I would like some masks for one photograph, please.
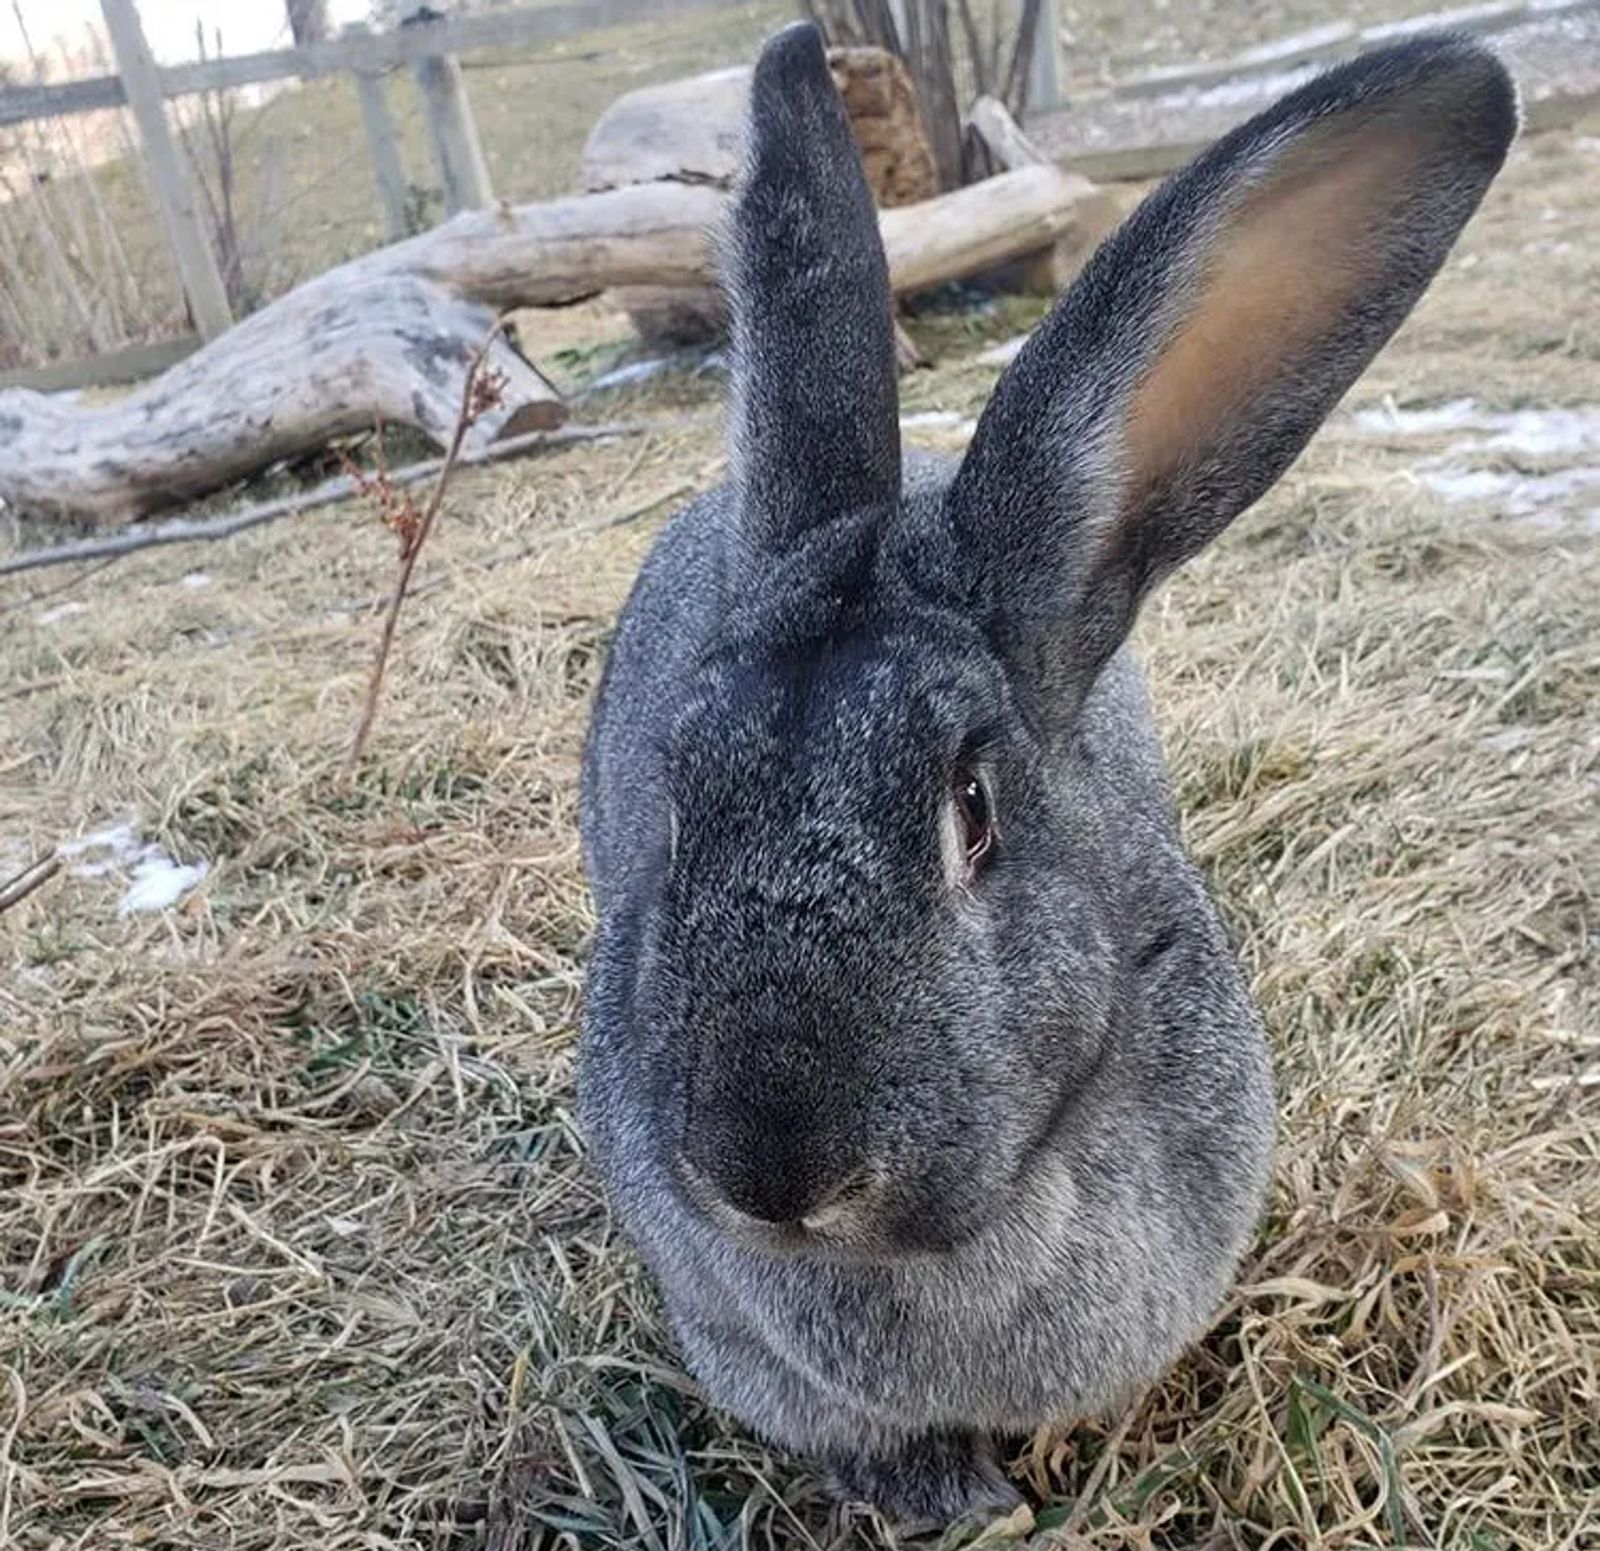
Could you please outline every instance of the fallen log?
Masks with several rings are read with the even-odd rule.
[[[1100,191],[1082,179],[1048,163],[1018,169],[918,204],[880,212],[879,222],[887,256],[891,286],[898,293],[911,292],[984,272],[1012,258],[1048,247],[1077,230],[1085,205],[1099,201]]]
[[[716,280],[713,240],[727,196],[714,188],[658,183],[522,206],[467,211],[433,230],[350,262],[290,292],[127,397],[105,403],[67,402],[22,388],[0,392],[0,501],[20,511],[106,523],[156,513],[381,418],[419,428],[442,444],[452,429],[467,368],[501,309],[566,304],[613,287],[638,284],[707,285]],[[1052,243],[1071,227],[1084,196],[1082,181],[1042,164],[879,216],[893,285],[900,292],[964,277]],[[560,421],[565,412],[553,388],[513,346],[502,340],[491,347],[490,364],[507,379],[500,404],[471,427],[468,451]]]
[[[617,98],[598,119],[585,144],[579,171],[580,187],[589,192],[663,182],[732,188],[740,167],[751,70],[741,65],[644,87]],[[938,170],[920,115],[914,85],[901,59],[874,46],[829,49],[829,65],[846,110],[868,183],[878,207],[889,208],[931,200],[939,191]],[[716,287],[682,288],[659,284],[619,289],[614,296],[646,343],[673,347],[705,343],[726,333],[727,317],[722,295]]]
[[[968,127],[980,140],[999,168],[1010,169],[1042,163],[1049,160],[1025,134],[1003,102],[992,96],[984,95],[975,100],[968,116]]]
[[[1077,172],[1064,172],[1078,187],[1076,218],[1068,234],[1035,254],[1028,255],[1007,266],[1014,288],[1038,295],[1054,296],[1061,291],[1077,272],[1092,249],[1113,227],[1121,215],[1118,200],[1109,190],[1100,189]],[[967,119],[966,134],[980,144],[993,166],[1010,171],[1049,164],[1049,160],[1027,136],[1000,99],[985,95],[975,101]]]
[[[93,408],[20,389],[0,397],[0,494],[22,510],[104,517],[173,505],[342,434],[370,429],[376,419],[414,426],[438,443],[447,440],[458,416],[468,366],[496,323],[495,312],[416,275],[313,282],[228,331],[225,336],[123,399]],[[487,361],[504,382],[500,403],[484,412],[468,430],[468,450],[477,451],[500,438],[555,428],[566,416],[556,389],[502,337],[489,345]]]

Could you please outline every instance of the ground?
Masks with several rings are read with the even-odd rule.
[[[651,1290],[587,1178],[571,1115],[573,1036],[590,915],[574,834],[577,751],[608,628],[641,556],[675,503],[723,473],[714,374],[659,379],[581,401],[581,418],[648,418],[650,433],[460,477],[421,564],[367,757],[344,769],[395,558],[393,539],[360,504],[324,510],[213,546],[152,551],[93,574],[57,570],[0,584],[0,878],[69,841],[61,872],[0,917],[0,1546],[61,1551],[877,1545],[877,1527],[829,1508],[818,1481],[701,1405],[664,1336]],[[1280,488],[1152,601],[1140,626],[1190,841],[1224,905],[1270,1029],[1282,1097],[1277,1179],[1259,1238],[1214,1332],[1131,1409],[1041,1435],[1012,1464],[1039,1502],[1036,1545],[1105,1548],[1432,1546],[1470,1551],[1575,1551],[1600,1543],[1600,1014],[1595,911],[1600,872],[1600,405],[1599,120],[1525,142],[1421,310]],[[1029,321],[1017,303],[927,316],[914,329],[939,364],[906,380],[908,440],[956,447],[999,370],[982,353]],[[563,320],[572,372],[588,370],[621,326],[599,306]]]

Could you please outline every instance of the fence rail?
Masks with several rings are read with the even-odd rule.
[[[53,363],[45,366],[14,369],[0,372],[0,390],[21,387],[40,392],[70,391],[90,387],[108,387],[134,384],[159,374],[194,352],[202,344],[199,334],[190,332],[171,338],[128,346],[88,358]]]
[[[1170,95],[1185,90],[1202,90],[1236,80],[1273,75],[1310,64],[1329,64],[1359,52],[1431,31],[1452,30],[1487,38],[1528,24],[1556,22],[1562,18],[1588,14],[1600,7],[1600,0],[1492,0],[1364,27],[1347,20],[1328,23],[1261,46],[1233,58],[1159,68],[1118,82],[1110,91],[1120,99]]]
[[[379,72],[412,65],[427,58],[555,41],[602,28],[714,8],[717,0],[572,0],[568,4],[413,22],[387,32],[343,36],[317,44],[157,68],[157,78],[165,99],[287,79],[310,79],[343,72]],[[8,87],[0,91],[0,127],[124,106],[129,100],[121,76],[109,75],[58,83]]]

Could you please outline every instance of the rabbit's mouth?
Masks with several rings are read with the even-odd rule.
[[[891,1236],[884,1231],[883,1205],[888,1186],[887,1176],[875,1169],[862,1169],[848,1179],[830,1198],[794,1221],[772,1221],[753,1216],[727,1201],[690,1159],[679,1156],[673,1170],[689,1206],[735,1243],[754,1252],[779,1258],[800,1257],[857,1263],[876,1262],[899,1257]]]

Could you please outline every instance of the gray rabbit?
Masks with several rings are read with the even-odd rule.
[[[993,1440],[1114,1403],[1160,1372],[1206,1329],[1256,1225],[1269,1173],[1275,1103],[1262,1028],[1211,901],[1179,842],[1142,677],[1124,644],[1142,598],[1269,488],[1420,297],[1503,161],[1518,118],[1511,82],[1491,53],[1457,36],[1418,39],[1331,70],[1229,135],[1158,189],[1094,257],[1002,378],[960,463],[901,457],[889,286],[874,210],[816,29],[797,24],[767,43],[754,74],[748,159],[727,255],[735,324],[731,480],[668,523],[620,618],[585,754],[582,834],[598,911],[579,1071],[585,1132],[619,1218],[661,1283],[671,1324],[705,1392],[768,1440],[817,1460],[843,1491],[903,1520],[937,1523],[1015,1503]]]

